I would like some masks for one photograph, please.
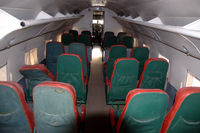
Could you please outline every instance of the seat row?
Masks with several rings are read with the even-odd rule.
[[[126,56],[126,47],[122,45],[115,45],[117,46],[112,46],[110,49],[109,55],[108,62],[104,64],[104,75],[106,87],[106,98],[107,104],[124,104],[126,95],[130,90],[138,88],[146,88],[151,89],[155,88],[160,89],[164,89],[166,79],[168,68],[168,63],[166,60],[159,58],[152,58],[148,59],[148,49],[143,47],[137,47],[133,49],[132,56],[134,57],[128,58]]]
[[[3,133],[63,133],[75,133],[79,132],[83,129],[85,117],[85,113],[86,111],[85,106],[81,107],[77,107],[76,100],[76,93],[74,87],[69,84],[59,82],[47,81],[41,83],[34,87],[33,92],[33,112],[25,100],[25,97],[23,89],[21,85],[15,82],[9,82],[0,81],[0,123],[0,132]]]
[[[110,109],[110,115],[109,113],[111,132],[114,133],[160,133],[199,133],[200,129],[200,109],[198,101],[200,100],[200,87],[187,87],[185,88],[180,88],[176,94],[175,100],[173,105],[169,112],[166,111],[168,103],[168,95],[163,90],[155,89],[135,89],[129,92],[126,99],[125,107],[121,110],[116,110]]]
[[[63,33],[61,38],[61,42],[64,46],[65,50],[65,52],[68,52],[68,46],[72,43],[76,42],[77,43],[81,43],[85,44],[85,45],[87,48],[87,52],[88,60],[91,61],[92,59],[92,39],[91,32],[86,30],[87,31],[82,31],[80,35],[78,35],[78,31],[74,30],[69,30],[69,33]]]
[[[68,46],[70,43],[77,42],[83,43],[87,46],[92,46],[92,41],[91,32],[89,31],[82,31],[80,35],[78,35],[78,31],[74,30],[69,30],[69,33],[63,33],[62,37],[61,38],[61,42],[62,42],[64,46]]]
[[[103,42],[102,46],[103,44],[103,49],[105,49],[109,48],[113,45],[122,44],[126,46],[128,48],[133,48],[133,37],[126,34],[128,33],[124,32],[119,32],[116,37],[113,32],[109,31],[107,31],[106,33],[105,31]]]
[[[46,58],[46,62],[47,68],[43,65],[42,64],[32,65],[27,65],[23,66],[20,70],[20,73],[27,79],[28,97],[28,101],[32,101],[32,91],[35,86],[40,83],[44,81],[55,81],[55,80],[60,82],[69,83],[74,86],[77,94],[77,101],[79,104],[86,103],[87,95],[87,86],[90,73],[90,64],[87,59],[87,55],[86,53],[87,51],[85,45],[81,43],[71,43],[69,46],[69,51],[68,53],[64,53],[63,45],[61,43],[57,42],[50,42],[47,44],[46,51],[47,51]]]
[[[0,106],[1,104],[0,113],[0,133],[23,133],[21,132],[29,133],[38,133],[73,133],[83,131],[84,127],[85,114],[86,110],[84,106],[81,108],[76,106],[76,90],[69,84],[52,81],[46,81],[39,84],[33,89],[33,112],[26,102],[24,92],[20,84],[10,81],[6,82],[4,81],[0,81]],[[110,123],[110,128],[112,133],[153,133],[151,132],[159,133],[199,133],[200,129],[200,110],[199,106],[200,94],[200,87],[187,87],[178,90],[176,94],[175,101],[172,107],[168,113],[166,111],[168,103],[168,95],[163,90],[157,89],[135,89],[130,91],[127,96],[125,106],[122,110],[116,110],[110,109],[109,117]]]

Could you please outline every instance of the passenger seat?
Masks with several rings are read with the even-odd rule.
[[[81,56],[79,56],[75,54],[63,54],[59,56],[58,60],[57,77],[57,81],[59,82],[68,83],[72,85],[75,88],[77,97],[77,103],[80,104],[85,104],[87,99],[87,94],[88,78],[84,76],[82,61],[80,57]]]
[[[164,90],[164,88],[166,80],[168,70],[168,66],[169,64],[165,59],[159,58],[149,58],[145,63],[144,68],[139,81],[137,89],[138,88],[151,89],[155,88]]]
[[[55,79],[52,73],[42,64],[37,64],[35,65],[24,65],[24,66],[19,69],[21,70],[19,70],[21,74],[25,77],[26,80],[27,78],[27,86],[28,94],[27,92],[28,96],[27,99],[28,101],[32,101],[32,91],[35,86],[40,83],[44,81],[54,81]]]
[[[46,65],[47,67],[54,76],[56,76],[57,64],[57,59],[60,54],[65,53],[64,46],[62,43],[53,41],[54,42],[48,42],[46,46]]]
[[[143,47],[137,46],[139,47],[134,47],[131,52],[130,57],[134,58],[138,60],[140,64],[139,69],[138,79],[140,79],[140,77],[142,73],[144,66],[145,62],[149,57],[149,49],[147,47]]]
[[[187,87],[185,88],[179,89],[176,95],[174,104],[168,113],[165,117],[162,125],[161,132],[159,133],[199,133],[200,131],[200,107],[199,103],[200,99],[200,87]]]
[[[36,126],[35,129],[36,133],[76,133],[80,132],[81,126],[84,124],[85,114],[86,111],[84,105],[82,108],[80,112],[79,111],[76,102],[76,93],[73,86],[69,84],[57,82],[53,82],[47,81],[40,84],[35,87],[33,92],[34,106],[34,114]]]
[[[110,81],[106,76],[106,100],[107,104],[125,104],[125,100],[126,96],[130,90],[135,89],[136,89],[137,85],[137,79],[139,67],[139,63],[136,59],[132,58],[118,58],[115,62],[111,78]]]
[[[25,100],[25,95],[22,86],[16,82],[10,81],[0,81],[0,133],[33,133],[34,129],[34,122],[33,113],[28,105]]]
[[[105,64],[104,62],[104,81],[107,76],[110,81],[111,77],[113,70],[114,64],[116,59],[120,58],[127,57],[127,53],[126,46],[122,45],[113,45],[115,46],[111,46],[109,50],[109,55],[108,60]]]
[[[110,122],[112,133],[159,133],[165,113],[167,108],[168,102],[168,97],[167,93],[159,89],[134,89],[129,92],[126,98],[126,102],[123,111],[110,109]]]
[[[76,30],[69,30],[69,34],[70,32],[73,36],[73,40],[76,41],[78,40],[78,31]]]

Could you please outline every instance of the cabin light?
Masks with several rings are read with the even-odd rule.
[[[9,45],[11,45],[15,42],[15,38],[13,38],[9,41]]]
[[[182,46],[184,52],[188,55],[189,54],[189,50],[184,46]]]

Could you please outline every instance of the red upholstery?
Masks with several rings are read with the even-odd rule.
[[[148,65],[151,61],[164,61],[168,63],[165,59],[161,58],[151,58],[149,59],[145,62],[143,71],[139,80],[139,82],[137,88],[140,88],[140,86],[142,82],[144,75],[146,69]]]
[[[87,107],[83,106],[81,112],[81,120],[79,120],[83,123],[85,120],[86,112],[86,108]]]
[[[183,88],[179,89],[177,93],[176,94],[175,100],[174,104],[168,113],[165,117],[162,125],[161,132],[162,133],[166,133],[173,119],[176,114],[176,113],[179,109],[184,100],[190,95],[194,93],[200,93],[200,87],[185,87],[187,88]]]
[[[42,64],[38,64],[34,65],[25,65],[18,71],[29,70],[35,69],[40,70],[47,74],[52,80],[53,82],[55,79],[55,78],[51,72]]]
[[[113,109],[110,109],[110,114],[109,112],[110,116],[110,122],[112,127],[116,126],[115,125],[115,118]]]
[[[167,95],[167,93],[159,89],[136,89],[132,90],[127,94],[125,106],[121,115],[119,118],[119,119],[117,123],[116,129],[117,133],[119,133],[120,127],[122,123],[122,121],[125,115],[126,111],[128,107],[128,105],[132,98],[137,95],[141,93],[151,92],[164,93]]]
[[[50,81],[46,81],[44,82],[43,82],[35,87],[33,91],[35,91],[35,88],[36,90],[39,86],[43,86],[56,87],[61,88],[66,90],[71,94],[73,102],[73,106],[75,115],[77,121],[77,125],[79,125],[80,119],[79,113],[77,108],[76,101],[76,94],[75,90],[73,86],[67,83],[57,82],[53,81],[55,82]]]
[[[21,103],[25,114],[28,121],[29,126],[32,133],[33,133],[35,124],[34,121],[33,113],[29,106],[28,105],[25,100],[25,96],[22,86],[16,82],[12,81],[0,81],[0,85],[6,86],[12,88],[17,94]]]

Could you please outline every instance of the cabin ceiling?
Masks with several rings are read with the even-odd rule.
[[[131,16],[134,18],[140,16],[145,20],[149,20],[153,18],[159,16],[160,18],[187,17],[200,18],[200,12],[199,8],[200,4],[200,0],[146,0],[0,0],[0,7],[5,8],[16,8],[33,10],[37,12],[39,12],[42,10],[51,15],[55,15],[58,11],[64,14],[69,13],[78,13],[84,9],[88,8],[92,6],[104,6],[112,10],[121,16]]]

